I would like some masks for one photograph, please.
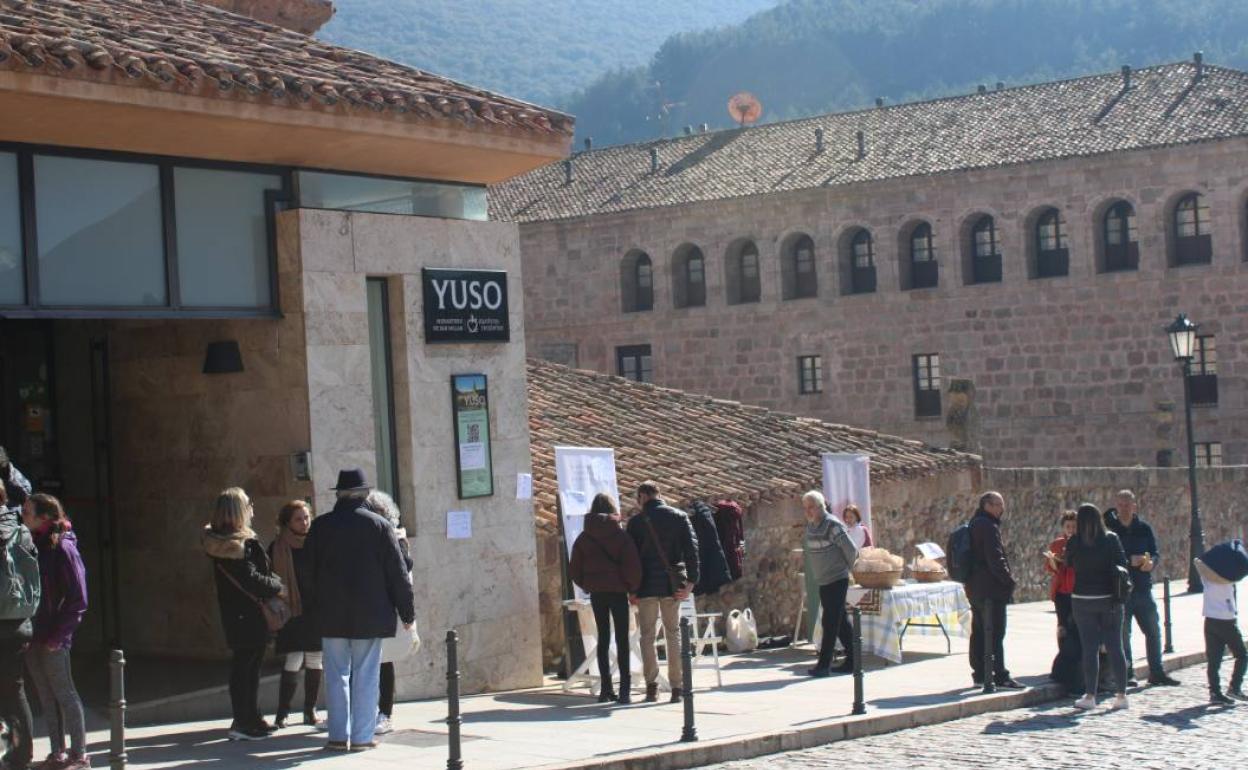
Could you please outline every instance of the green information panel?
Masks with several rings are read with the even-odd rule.
[[[456,436],[456,458],[459,498],[464,499],[491,496],[493,492],[492,462],[490,440],[488,392],[486,375],[481,374],[452,375],[453,416]]]

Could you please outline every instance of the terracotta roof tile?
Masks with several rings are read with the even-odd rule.
[[[980,465],[980,457],[901,438],[660,387],[594,372],[573,369],[537,359],[528,360],[529,416],[535,504],[538,519],[552,524],[555,514],[554,446],[598,446],[616,449],[618,480],[622,490],[649,478],[659,481],[669,499],[683,502],[691,499],[725,496],[749,503],[820,486],[822,452],[859,451],[871,455],[871,477],[878,481],[920,476]]]
[[[582,152],[572,156],[573,181],[568,184],[563,163],[552,164],[491,188],[491,218],[519,221],[542,221],[971,169],[1248,136],[1248,72],[1206,65],[1199,80],[1193,61],[1134,70],[1130,88],[1124,91],[1122,74],[1115,73],[784,122]],[[857,158],[857,131],[864,131],[866,156]],[[816,153],[815,129],[824,131],[825,150]],[[658,171],[651,171],[650,150],[657,151]]]
[[[0,69],[176,91],[205,97],[237,99],[282,106],[299,106],[345,114],[387,115],[396,119],[503,125],[537,133],[572,134],[573,120],[567,115],[455,82],[451,80],[189,0],[0,0]]]

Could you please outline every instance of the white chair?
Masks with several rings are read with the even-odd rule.
[[[679,605],[679,618],[689,617],[691,626],[692,670],[703,668],[714,669],[717,681],[717,687],[722,687],[722,677],[717,647],[722,640],[717,624],[723,617],[723,613],[697,613],[695,599],[692,594]],[[661,616],[657,621],[656,646],[664,649],[666,657],[666,638],[663,632]]]

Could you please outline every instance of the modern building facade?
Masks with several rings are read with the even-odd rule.
[[[421,626],[429,635],[459,629],[465,686],[476,690],[539,684],[541,675],[532,507],[511,494],[517,473],[529,471],[523,307],[516,225],[486,221],[486,186],[566,155],[573,123],[565,116],[188,0],[3,1],[0,16],[0,386],[0,442],[39,488],[63,497],[76,523],[91,578],[91,610],[76,650],[121,645],[132,660],[224,657],[210,569],[197,541],[219,490],[242,485],[256,504],[255,530],[268,542],[280,504],[299,496],[328,511],[337,469],[358,466],[399,499],[415,558]],[[429,341],[423,270],[489,270],[511,304],[491,307],[510,339]],[[400,695],[431,695],[445,687],[440,644],[400,668]],[[489,411],[466,417],[452,393],[453,375],[484,375]],[[448,511],[466,511],[472,519],[471,538],[448,540]],[[475,487],[466,495],[463,479],[470,470]],[[458,429],[474,419],[469,440]]]
[[[1193,61],[1017,88],[982,88],[976,94],[583,152],[498,186],[490,194],[494,216],[520,222],[530,352],[554,361],[971,450],[995,467],[1182,464],[1186,461],[1181,371],[1172,359],[1164,328],[1181,311],[1200,323],[1201,347],[1192,380],[1199,459],[1212,464],[1248,462],[1248,364],[1242,352],[1248,329],[1248,179],[1248,74],[1205,64],[1198,55]]]

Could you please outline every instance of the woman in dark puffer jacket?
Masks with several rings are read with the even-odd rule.
[[[597,631],[597,656],[601,685],[599,702],[617,701],[622,704],[630,704],[629,594],[640,587],[642,574],[640,558],[634,543],[621,526],[621,516],[611,496],[600,493],[592,501],[582,534],[575,541],[569,566],[569,575],[574,583],[590,594]],[[615,636],[620,676],[620,691],[618,697],[612,687],[609,653],[612,620],[615,625]]]

